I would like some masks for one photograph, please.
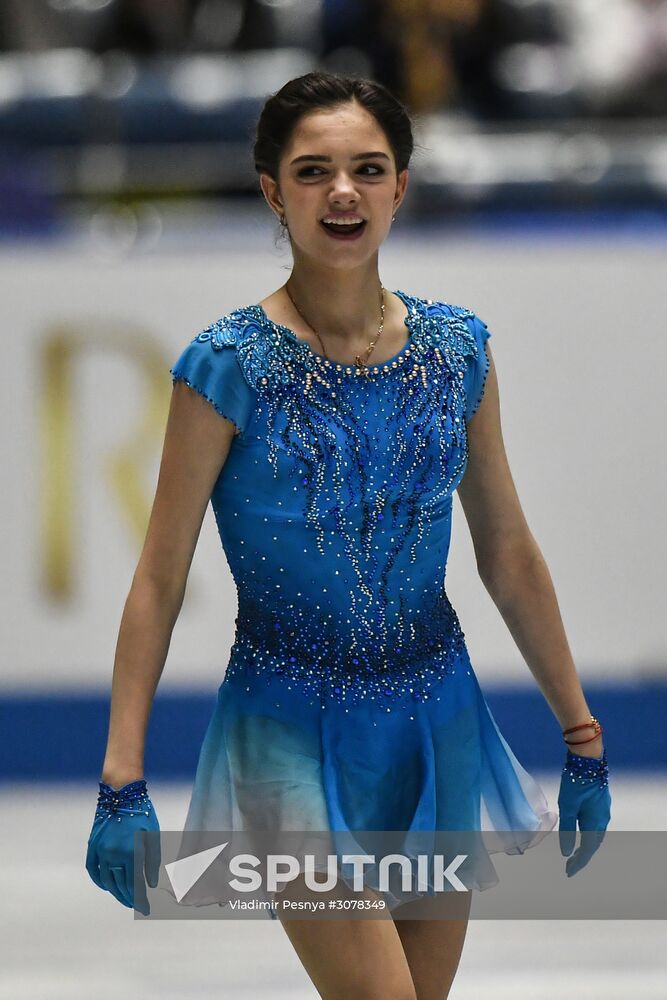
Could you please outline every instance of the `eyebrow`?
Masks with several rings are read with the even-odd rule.
[[[326,155],[304,154],[291,161],[290,166],[303,161],[332,162],[332,158]],[[383,158],[389,161],[390,157],[382,151],[373,151],[357,154],[351,157],[353,161],[371,158]]]

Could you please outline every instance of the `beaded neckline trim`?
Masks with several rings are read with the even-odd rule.
[[[405,302],[408,311],[403,320],[410,333],[410,338],[399,353],[386,361],[362,371],[355,366],[332,361],[315,352],[289,328],[276,323],[268,318],[259,304],[247,305],[233,310],[199,333],[195,341],[209,342],[215,351],[234,346],[244,376],[251,387],[259,391],[304,381],[304,388],[308,393],[315,383],[332,390],[350,375],[382,381],[395,377],[427,377],[426,361],[433,355],[438,363],[444,363],[457,377],[461,377],[465,356],[477,355],[476,339],[465,321],[475,315],[467,308],[413,296],[397,290],[396,294]],[[450,313],[443,312],[443,305]]]
[[[338,373],[356,376],[363,375],[363,371],[352,364],[347,364],[329,359],[314,351],[308,343],[301,338],[290,328],[270,319],[261,305],[257,303],[246,307],[243,311],[249,312],[262,324],[274,331],[288,338],[293,345],[296,356],[302,360],[311,362],[322,368],[333,369]],[[377,364],[369,364],[368,373],[377,374],[397,368],[410,356],[415,345],[418,329],[414,324],[417,314],[418,299],[398,290],[393,291],[403,302],[408,309],[403,321],[408,333],[408,340],[401,350],[388,359]]]

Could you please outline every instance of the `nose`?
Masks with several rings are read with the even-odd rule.
[[[359,194],[350,176],[346,172],[342,171],[335,174],[329,197],[330,203],[347,206],[356,204],[359,200]]]

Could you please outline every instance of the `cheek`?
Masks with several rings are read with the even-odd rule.
[[[317,203],[322,200],[321,192],[318,193],[315,186],[305,184],[295,186],[286,193],[287,203],[291,205],[297,210],[301,209],[306,211]]]
[[[388,208],[385,204],[374,209],[371,207],[371,218],[372,232],[376,238],[381,239],[385,237],[391,229],[392,224],[391,220],[392,216],[391,207]]]
[[[299,192],[287,202],[288,208],[288,218],[291,218],[290,227],[294,230],[305,234],[318,227],[318,213],[321,208],[321,202],[307,193]]]
[[[393,212],[393,205],[394,187],[374,190],[367,199],[367,204],[371,218],[383,224],[391,219]]]

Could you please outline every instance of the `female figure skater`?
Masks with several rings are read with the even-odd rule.
[[[143,774],[144,737],[153,696],[161,674],[207,504],[211,500],[239,597],[235,642],[199,759],[185,830],[509,831],[507,850],[523,851],[557,823],[538,784],[521,766],[495,724],[473,671],[459,620],[444,590],[453,494],[458,489],[474,544],[478,570],[563,731],[568,746],[559,797],[561,831],[606,830],[610,800],[602,729],[585,700],[566,638],[548,569],[525,520],[507,462],[501,434],[498,385],[485,323],[467,308],[382,287],[377,256],[405,196],[413,141],[409,116],[388,90],[371,81],[313,72],[289,82],[268,100],[259,119],[254,152],[262,193],[289,236],[294,264],[286,284],[259,302],[237,308],[198,333],[172,368],[173,390],[159,478],[147,536],[122,617],[113,676],[109,735],[86,866],[93,880],[127,906],[133,906],[133,832],[160,829]],[[469,915],[453,920],[280,920],[321,997],[439,1000],[447,996],[459,961]],[[149,885],[157,884],[156,856],[139,857]],[[467,893],[494,883],[481,868]]]

